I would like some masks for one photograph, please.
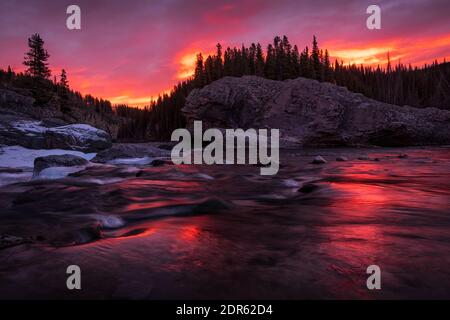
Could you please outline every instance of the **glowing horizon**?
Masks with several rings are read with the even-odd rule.
[[[61,1],[42,0],[39,5],[27,5],[28,0],[19,3],[11,0],[5,0],[0,3],[1,18],[0,23],[0,37],[3,45],[0,54],[0,68],[12,67],[17,72],[24,70],[22,63],[23,56],[27,49],[27,38],[34,33],[40,33],[51,56],[49,62],[54,74],[59,75],[61,68],[67,69],[70,87],[79,92],[110,100],[114,104],[128,104],[132,106],[146,106],[160,94],[170,92],[174,85],[192,75],[197,53],[201,52],[205,57],[214,53],[218,42],[225,48],[260,42],[264,49],[276,35],[287,35],[292,45],[297,44],[301,51],[307,44],[310,48],[313,34],[318,37],[320,47],[329,50],[331,58],[348,63],[371,65],[386,65],[388,51],[393,64],[399,62],[419,66],[436,60],[440,62],[450,57],[450,26],[447,22],[450,5],[444,1],[401,0],[381,1],[382,15],[382,30],[368,30],[365,26],[367,1],[345,0],[339,3],[324,0],[313,3],[303,3],[294,0],[268,1],[247,0],[235,1],[201,0],[196,3],[178,0],[169,1],[157,0],[152,1],[130,0],[125,6],[119,1],[100,0],[93,3],[86,0],[77,1],[82,11],[82,31],[69,31],[65,26],[65,9],[69,3]]]

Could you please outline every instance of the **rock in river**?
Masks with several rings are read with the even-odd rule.
[[[326,164],[327,162],[323,157],[319,155],[320,156],[317,156],[313,159],[312,164]]]
[[[16,145],[33,149],[61,149],[81,151],[89,153],[96,152],[109,148],[112,144],[110,135],[104,131],[85,124],[75,124],[59,126],[53,126],[61,123],[53,121],[39,121],[24,115],[18,114],[5,114],[0,116],[0,139],[2,144],[11,146]]]
[[[64,155],[54,155],[36,158],[34,162],[34,167],[33,176],[37,176],[44,170],[48,168],[55,167],[78,167],[87,165],[89,162],[83,158],[74,155],[66,154]]]
[[[275,81],[253,76],[245,76],[240,78],[226,77],[212,83],[204,88],[193,90],[188,97],[185,105],[182,110],[187,120],[187,127],[192,130],[194,120],[203,120],[203,128],[269,128],[280,129],[280,145],[327,146],[395,146],[445,144],[450,144],[450,111],[433,108],[417,108],[387,104],[368,98],[361,94],[351,92],[345,88],[329,83],[321,83],[312,79],[300,78],[283,81]]]
[[[348,161],[348,158],[344,156],[338,156],[336,159],[336,161],[341,162],[343,162]]]

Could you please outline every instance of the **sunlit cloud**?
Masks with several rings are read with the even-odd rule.
[[[197,53],[201,52],[205,58],[215,52],[215,46],[218,41],[225,47],[260,42],[264,47],[277,35],[287,34],[292,44],[298,44],[300,49],[311,44],[312,35],[317,34],[321,48],[328,49],[331,57],[349,63],[372,65],[386,65],[388,51],[393,64],[399,62],[419,65],[450,58],[450,25],[444,9],[448,9],[448,4],[445,0],[411,1],[392,0],[389,4],[382,2],[383,14],[382,30],[370,31],[365,27],[366,9],[360,0],[344,0],[339,2],[323,0],[310,2],[294,0],[202,0],[196,1],[174,0],[128,0],[126,4],[118,0],[78,1],[83,13],[82,32],[72,32],[67,30],[64,19],[65,7],[64,1],[42,0],[38,5],[33,0],[1,0],[0,5],[0,38],[2,45],[0,52],[0,68],[11,66],[17,71],[23,71],[22,61],[28,37],[37,31],[41,34],[50,53],[50,66],[58,78],[62,67],[67,70],[70,85],[73,89],[101,98],[106,98],[115,103],[146,106],[160,94],[169,92],[178,81],[186,79],[193,75]]]
[[[205,60],[208,55],[213,55],[214,53],[212,51],[196,47],[194,48],[189,48],[182,51],[178,53],[174,63],[178,70],[177,75],[177,79],[182,80],[186,79],[194,75],[197,57],[198,54],[201,53]]]
[[[128,104],[132,105],[141,106],[148,105],[152,99],[152,97],[142,97],[138,98],[136,97],[131,97],[127,95],[123,95],[125,96],[121,96],[111,97],[107,99],[113,104]]]
[[[191,77],[194,73],[195,66],[197,53],[189,53],[182,56],[179,62],[179,68],[177,76],[178,79],[185,79]]]

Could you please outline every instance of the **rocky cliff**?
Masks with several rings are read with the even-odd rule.
[[[285,145],[322,146],[361,146],[366,145],[395,146],[442,144],[450,144],[450,111],[433,108],[421,109],[387,104],[370,99],[360,94],[350,92],[346,88],[327,83],[320,83],[314,80],[302,78],[280,82],[252,76],[247,76],[242,78],[226,77],[190,94],[182,111],[187,118],[188,128],[192,127],[193,120],[203,120],[203,128],[280,128],[281,142]]]

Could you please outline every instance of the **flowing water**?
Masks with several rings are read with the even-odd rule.
[[[379,298],[450,298],[450,147],[435,148],[286,150],[281,153],[281,169],[275,177],[261,176],[257,166],[105,166],[93,167],[60,180],[37,180],[0,187],[0,235],[17,236],[17,244],[0,248],[0,298],[58,298],[197,299],[228,299]],[[66,267],[73,264],[80,266],[82,273],[82,291],[69,291],[66,287]],[[366,268],[373,263],[381,268],[382,290],[369,291],[366,286]],[[316,165],[309,163],[318,153],[327,159],[328,164]],[[350,158],[345,162],[333,161],[339,154]],[[370,160],[357,160],[363,154],[369,155]],[[400,153],[406,153],[408,158],[398,158]]]

